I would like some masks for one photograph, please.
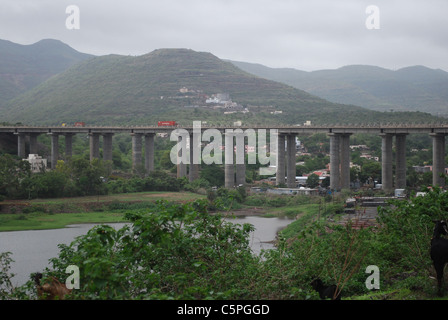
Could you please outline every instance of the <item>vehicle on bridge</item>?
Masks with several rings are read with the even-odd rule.
[[[73,127],[85,127],[85,122],[75,122],[73,125]],[[62,123],[61,126],[64,127],[70,127],[71,125],[66,123]]]
[[[161,127],[165,127],[176,126],[176,121],[158,121],[158,126]]]

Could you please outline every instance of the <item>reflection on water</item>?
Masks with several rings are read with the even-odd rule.
[[[47,267],[51,266],[48,260],[58,256],[59,251],[58,244],[69,244],[73,241],[75,237],[86,234],[95,224],[81,224],[77,225],[71,225],[62,229],[40,230],[5,232],[0,232],[0,252],[12,252],[11,258],[15,261],[12,263],[10,272],[16,275],[12,279],[13,285],[22,285],[28,280],[31,273],[42,271]],[[111,224],[120,229],[124,224]]]
[[[69,244],[78,236],[86,234],[96,224],[80,224],[78,225],[71,225],[63,229],[43,230],[0,232],[0,252],[12,252],[11,258],[15,261],[11,265],[10,273],[16,274],[12,279],[14,287],[24,284],[28,280],[31,273],[42,271],[47,267],[51,267],[48,259],[57,257],[59,252],[58,244]],[[249,223],[253,225],[255,229],[250,236],[250,244],[255,254],[259,254],[262,249],[270,249],[274,247],[270,241],[274,240],[277,232],[293,221],[293,220],[285,218],[266,218],[254,216],[229,218],[228,221],[239,224]],[[122,227],[125,223],[114,223],[110,225],[117,229]]]
[[[258,216],[248,216],[246,217],[239,217],[226,219],[229,221],[234,223],[241,224],[248,223],[253,225],[255,229],[250,236],[250,244],[252,249],[254,253],[259,254],[263,250],[272,249],[274,246],[271,240],[275,240],[277,232],[284,228],[294,220],[287,218],[265,218]]]

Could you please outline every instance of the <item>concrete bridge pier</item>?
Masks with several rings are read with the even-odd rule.
[[[190,154],[189,173],[188,171],[189,178],[189,182],[193,182],[195,180],[199,178],[200,161],[201,145],[201,136],[193,133],[190,133],[189,138],[189,150]]]
[[[331,190],[335,191],[339,191],[343,189],[350,189],[350,139],[351,133],[329,133],[330,141],[330,186]]]
[[[433,170],[432,168],[433,176],[433,185],[436,186],[443,187],[445,184],[444,178],[439,176],[445,172],[445,134],[432,133],[431,135],[433,142]]]
[[[343,189],[350,189],[350,135],[352,134],[341,134],[340,137],[340,188]]]
[[[293,134],[288,134],[286,138],[287,146],[287,184],[288,188],[295,188],[296,186],[296,156],[295,158],[296,152],[296,145],[295,140],[296,136]]]
[[[142,134],[140,133],[133,133],[131,134],[132,140],[132,168],[133,170],[137,170],[142,164]]]
[[[387,192],[392,191],[393,187],[393,167],[392,169],[393,161],[392,144],[393,134],[380,134],[382,141],[382,149],[381,147],[382,153],[382,189]]]
[[[340,134],[329,133],[330,139],[330,189],[334,191],[340,191],[341,187],[340,180]]]
[[[146,134],[145,137],[145,169],[147,173],[154,171],[154,142],[155,134]]]
[[[224,161],[225,179],[225,187],[228,188],[234,188],[235,184],[235,179],[234,158],[233,160],[234,154],[234,134],[229,132],[225,132],[224,134],[225,138],[225,157]]]
[[[112,145],[113,133],[106,133],[104,134],[103,135],[103,160],[106,161],[112,161]]]
[[[407,134],[398,134],[395,136],[396,142],[396,158],[395,181],[395,187],[401,189],[406,187],[406,138]]]
[[[95,159],[99,159],[99,140],[100,134],[98,133],[89,133],[90,141],[90,161],[92,161]]]
[[[192,162],[190,162],[188,170],[189,182],[193,182],[195,180],[199,178],[199,169],[200,165]],[[191,147],[190,150],[190,161],[192,161],[191,159],[193,159],[193,150]]]
[[[391,192],[395,188],[406,188],[406,138],[407,134],[380,134],[382,141],[382,189],[387,192]],[[395,187],[393,181],[394,181],[393,174],[393,138],[395,135],[395,148],[396,152],[395,165]]]
[[[177,170],[177,178],[182,178],[187,176],[187,155],[183,153],[187,150],[186,145],[187,147],[186,140],[186,136],[179,135],[178,137],[177,152],[178,159]]]
[[[72,155],[73,136],[75,134],[71,133],[66,133],[65,135],[64,133],[65,141],[65,158],[67,159],[71,157]]]
[[[51,165],[51,169],[56,169],[57,162],[59,158],[59,134],[51,133],[50,132],[51,142],[51,160],[50,158]]]
[[[277,185],[281,184],[285,184],[285,135],[283,134],[278,134],[278,146],[277,161],[276,182]]]
[[[30,154],[38,154],[38,144],[37,139],[39,135],[40,134],[31,133],[29,134],[30,148]]]
[[[17,153],[18,157],[22,159],[26,157],[26,148],[25,150],[26,142],[26,134],[24,133],[15,133],[16,136],[17,134]]]
[[[235,159],[236,157],[236,185],[238,186],[243,185],[243,187],[246,183],[246,176],[245,153],[245,136],[243,132],[236,132],[235,134],[236,154]]]

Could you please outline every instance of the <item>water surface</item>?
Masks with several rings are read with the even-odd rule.
[[[59,251],[58,244],[69,244],[78,236],[85,235],[93,227],[98,224],[77,224],[61,229],[41,230],[0,232],[0,252],[12,252],[11,258],[15,261],[11,265],[10,273],[16,274],[12,279],[14,287],[24,284],[28,280],[31,273],[42,271],[47,267],[51,267],[48,259],[58,257]],[[265,218],[257,216],[229,218],[228,221],[239,224],[248,223],[253,224],[256,230],[250,234],[250,244],[252,249],[255,254],[259,254],[262,249],[271,249],[275,246],[270,242],[275,239],[277,232],[293,221],[287,218]],[[125,225],[123,223],[108,224],[118,229]]]

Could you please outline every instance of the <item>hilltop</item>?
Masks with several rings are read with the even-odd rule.
[[[111,55],[91,58],[55,76],[8,103],[4,116],[9,121],[19,121],[29,123],[47,123],[56,124],[61,122],[80,121],[114,124],[133,123],[141,124],[150,123],[154,124],[157,120],[197,120],[212,120],[227,121],[236,115],[224,116],[224,111],[210,108],[189,108],[200,100],[218,93],[228,93],[232,101],[253,110],[265,110],[267,121],[273,116],[269,113],[273,110],[280,110],[279,120],[285,117],[303,122],[304,116],[316,118],[321,112],[333,112],[341,109],[353,111],[363,109],[353,106],[339,106],[284,84],[264,79],[247,73],[227,62],[221,60],[212,54],[185,49],[160,49],[138,57]],[[188,92],[181,92],[183,88]],[[244,114],[238,115],[244,118]]]
[[[51,77],[64,71],[74,64],[92,57],[91,55],[79,52],[58,40],[46,39],[30,45],[23,45],[4,40],[0,40],[0,106],[9,100],[35,87]]]
[[[300,124],[307,120],[317,123],[345,123],[391,121],[431,121],[435,118],[425,113],[405,113],[377,112],[353,105],[334,103],[289,85],[254,75],[242,70],[230,62],[222,60],[210,53],[194,51],[190,49],[160,49],[140,56],[108,55],[104,56],[83,56],[84,60],[59,68],[64,70],[1,105],[0,111],[3,121],[33,124],[57,125],[82,121],[92,125],[153,125],[162,120],[174,120],[181,124],[191,124],[193,120],[206,121],[210,124],[229,124],[239,119],[246,125],[269,124]],[[228,104],[206,102],[216,98],[217,93],[228,97]],[[60,43],[44,41],[40,45],[61,48]],[[61,55],[61,50],[50,49],[53,55]]]
[[[411,66],[394,71],[374,66],[362,65],[352,65],[333,70],[321,70],[309,72],[288,68],[271,68],[258,64],[232,61],[233,64],[250,73],[268,79],[281,82],[336,103],[352,104],[378,111],[418,111],[431,113],[435,115],[448,116],[448,72],[438,69],[432,69],[422,66]]]

